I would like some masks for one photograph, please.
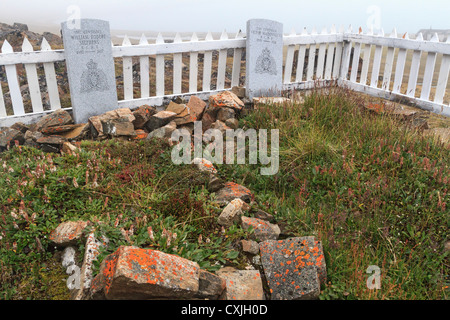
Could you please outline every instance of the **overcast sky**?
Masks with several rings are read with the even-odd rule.
[[[329,27],[333,24],[347,26],[351,23],[356,30],[360,25],[365,31],[370,23],[376,29],[381,26],[388,34],[395,26],[399,33],[407,32],[414,33],[423,28],[450,29],[450,0],[340,0],[276,0],[153,0],[10,0],[0,0],[0,22],[10,23],[15,22],[42,25],[58,24],[74,14],[78,8],[82,18],[96,18],[110,21],[111,29],[157,31],[224,31],[234,32],[241,28],[245,30],[246,20],[253,18],[264,18],[276,20],[283,23],[285,32],[289,32],[293,28],[300,32],[305,26],[309,31],[315,26],[320,32],[323,27]]]

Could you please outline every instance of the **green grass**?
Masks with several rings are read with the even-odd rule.
[[[370,114],[364,111],[362,98],[343,89],[332,88],[327,92],[314,90],[303,105],[264,106],[240,122],[247,128],[268,129],[279,129],[280,141],[280,169],[277,175],[269,177],[260,176],[258,165],[218,166],[219,172],[225,172],[227,177],[244,184],[256,193],[256,200],[265,205],[285,227],[288,234],[299,236],[314,235],[323,242],[328,270],[328,282],[320,297],[324,299],[442,299],[448,297],[449,273],[449,253],[444,254],[443,247],[449,235],[449,170],[450,149],[440,143],[409,129],[387,116]],[[366,270],[370,264],[381,267],[382,290],[369,290],[366,285],[367,277]]]
[[[443,246],[449,235],[449,148],[404,126],[387,116],[367,113],[359,96],[343,89],[331,88],[326,92],[313,91],[303,104],[286,104],[282,106],[260,106],[260,112],[252,113],[239,121],[243,128],[280,129],[280,170],[275,176],[261,176],[260,165],[215,165],[223,179],[244,185],[254,192],[258,207],[274,215],[283,232],[282,237],[315,235],[323,243],[329,278],[321,293],[321,299],[448,299],[449,253],[444,254]],[[207,191],[208,178],[189,165],[175,166],[170,159],[171,149],[159,140],[132,142],[112,140],[100,142],[85,141],[74,155],[45,154],[33,148],[17,147],[0,154],[0,299],[68,299],[64,272],[57,258],[61,253],[52,246],[48,239],[50,233],[62,221],[85,219],[92,221],[96,232],[105,234],[110,240],[108,247],[103,249],[93,269],[96,273],[102,259],[121,245],[133,245],[172,253],[198,262],[202,268],[213,271],[224,265],[244,266],[245,256],[239,253],[238,240],[249,237],[237,224],[224,231],[216,222],[220,209],[212,202],[214,195]],[[368,265],[378,265],[381,269],[381,290],[369,290],[366,286]]]

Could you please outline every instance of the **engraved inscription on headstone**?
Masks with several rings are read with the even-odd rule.
[[[69,28],[66,22],[62,23],[62,31],[71,97],[74,119],[76,123],[85,123],[91,116],[100,114],[118,108],[114,62],[112,55],[112,47],[110,33],[109,23],[105,21],[93,19],[82,19],[80,22],[80,28]]]
[[[247,96],[251,99],[254,97],[279,95],[281,93],[282,83],[283,42],[283,25],[275,21],[260,19],[256,19],[247,21],[247,38],[246,59],[247,63],[246,76],[246,86]]]

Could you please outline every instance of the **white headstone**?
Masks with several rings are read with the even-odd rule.
[[[283,26],[280,22],[262,19],[254,19],[247,22],[247,32],[246,61],[247,65],[246,72],[246,93],[249,98],[267,96],[279,96],[282,88],[282,74],[283,52]]]
[[[114,63],[112,51],[109,23],[105,21],[93,19],[80,19],[79,29],[65,22],[61,24],[70,91],[74,120],[77,123],[84,123],[92,116],[101,114],[118,108]]]

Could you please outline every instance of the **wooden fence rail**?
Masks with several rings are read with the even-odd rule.
[[[412,102],[425,109],[450,116],[448,79],[450,68],[450,39],[441,43],[436,35],[427,42],[419,33],[413,40],[406,34],[399,37],[395,30],[387,37],[383,32],[375,35],[370,30],[364,34],[360,27],[358,32],[353,32],[351,27],[345,31],[342,27],[338,32],[334,26],[328,31],[324,28],[319,34],[314,28],[309,34],[305,28],[299,35],[294,30],[283,38],[285,49],[283,83],[283,89],[306,89],[318,85],[324,85],[335,79],[339,85],[387,99],[402,98]],[[161,105],[163,101],[181,95],[196,95],[205,98],[212,94],[244,83],[243,78],[245,63],[243,59],[247,41],[241,31],[231,37],[224,31],[218,39],[213,39],[211,32],[202,40],[194,33],[189,41],[183,41],[178,33],[172,42],[167,42],[160,33],[153,44],[143,35],[136,46],[125,36],[122,45],[113,47],[113,56],[116,61],[116,73],[123,77],[118,81],[119,107],[136,107],[144,104]],[[17,121],[30,122],[48,112],[61,108],[60,96],[57,78],[63,76],[55,73],[55,62],[65,62],[64,50],[52,50],[45,38],[39,51],[35,51],[28,40],[24,39],[21,52],[15,52],[8,42],[4,41],[0,55],[0,126],[9,125]],[[26,98],[31,108],[24,106],[24,87],[28,88]],[[173,82],[167,83],[167,71],[171,72]],[[45,77],[40,77],[37,71],[42,65]],[[17,66],[23,66],[25,72],[19,75]],[[47,95],[48,104],[43,105],[43,94]]]

